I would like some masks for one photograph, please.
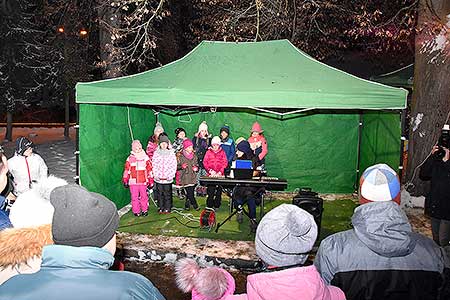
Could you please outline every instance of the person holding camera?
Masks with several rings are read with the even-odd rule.
[[[420,169],[419,178],[422,180],[431,182],[431,187],[425,202],[425,214],[431,217],[432,233],[434,241],[439,245],[444,247],[450,245],[450,160],[450,125],[445,125],[438,143],[432,148],[431,153]]]

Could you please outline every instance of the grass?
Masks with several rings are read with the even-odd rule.
[[[244,216],[244,222],[240,224],[236,222],[235,216],[219,228],[218,234],[215,232],[215,228],[210,231],[199,227],[199,218],[201,211],[181,211],[178,213],[173,211],[168,215],[159,215],[156,208],[150,200],[149,213],[148,217],[135,217],[131,211],[120,218],[119,231],[123,232],[151,234],[156,235],[180,236],[206,238],[211,239],[234,240],[254,240],[254,234],[250,233],[248,218]],[[356,205],[352,200],[337,200],[333,201],[325,201],[320,235],[318,242],[327,236],[340,231],[350,229],[351,216]],[[216,222],[222,222],[229,214],[229,202],[228,197],[223,197],[221,207],[216,213]],[[271,209],[283,203],[290,203],[290,201],[276,200],[266,200],[264,211],[267,212]],[[174,196],[174,207],[180,208],[184,208],[184,201]],[[196,197],[200,207],[205,207],[205,197]],[[257,215],[259,219],[260,208],[258,206],[257,211]]]

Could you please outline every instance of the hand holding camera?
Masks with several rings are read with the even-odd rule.
[[[437,157],[445,161],[449,160],[450,138],[450,125],[446,124],[445,124],[443,128],[437,145],[433,147],[432,152]]]

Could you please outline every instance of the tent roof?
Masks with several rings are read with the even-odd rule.
[[[414,73],[414,64],[410,64],[395,71],[371,77],[370,79],[377,82],[387,85],[398,87],[402,87],[412,89],[413,85]]]
[[[132,104],[168,106],[252,107],[257,108],[284,108],[297,109],[312,108],[335,109],[405,109],[407,90],[386,86],[359,78],[321,63],[299,50],[287,40],[239,43],[227,42],[203,41],[183,58],[158,68],[134,75],[88,83],[77,83],[76,94],[77,103],[110,104]]]

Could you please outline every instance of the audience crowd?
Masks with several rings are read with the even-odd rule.
[[[233,276],[223,268],[201,266],[193,259],[185,258],[176,262],[175,273],[177,285],[183,292],[191,294],[193,300],[246,299],[253,300],[286,299],[450,299],[450,262],[438,233],[434,240],[413,231],[406,215],[400,207],[400,181],[395,171],[385,164],[377,164],[366,169],[361,177],[359,189],[359,204],[351,219],[352,229],[334,234],[321,241],[314,259],[310,254],[318,237],[318,227],[312,215],[294,204],[283,204],[266,213],[255,229],[255,251],[264,266],[263,271],[247,276],[246,294],[235,294],[235,282]],[[24,137],[17,140],[15,156],[8,162],[2,154],[0,169],[0,193],[8,188],[8,174],[12,173],[16,181],[14,191],[0,197],[0,300],[13,299],[29,300],[34,299],[165,299],[161,292],[144,276],[130,272],[111,270],[116,249],[116,232],[120,220],[115,204],[104,196],[47,174],[47,168],[41,157],[33,151],[33,143]],[[143,153],[142,145],[136,141],[132,143],[132,153],[126,162],[130,171],[140,159],[145,163],[142,169],[143,178],[133,177],[132,172],[125,170],[123,183],[132,188],[133,213],[138,216],[147,213],[148,205],[140,203],[141,186],[153,185],[152,168],[148,162],[167,160],[171,170],[157,170],[153,167],[155,181],[157,185],[161,213],[170,213],[171,203],[169,183],[176,175],[180,186],[190,187],[185,208],[199,208],[193,193],[196,168],[223,173],[228,166],[226,157],[230,154],[219,148],[221,140],[232,144],[227,125],[220,129],[227,134],[209,141],[206,123],[202,123],[195,138],[207,140],[213,146],[193,160],[192,150],[202,145],[196,141],[193,143],[178,132],[177,151],[185,157],[175,159],[168,151],[170,142],[163,132],[162,126],[155,128],[155,134],[146,147],[153,150],[151,158]],[[220,198],[217,191],[208,191],[208,205],[212,207],[220,206]],[[421,177],[432,177],[431,167],[428,163]],[[264,143],[258,159],[263,161],[268,146]],[[213,168],[209,163],[210,156],[219,156]],[[21,166],[23,162],[29,170],[26,177]]]

